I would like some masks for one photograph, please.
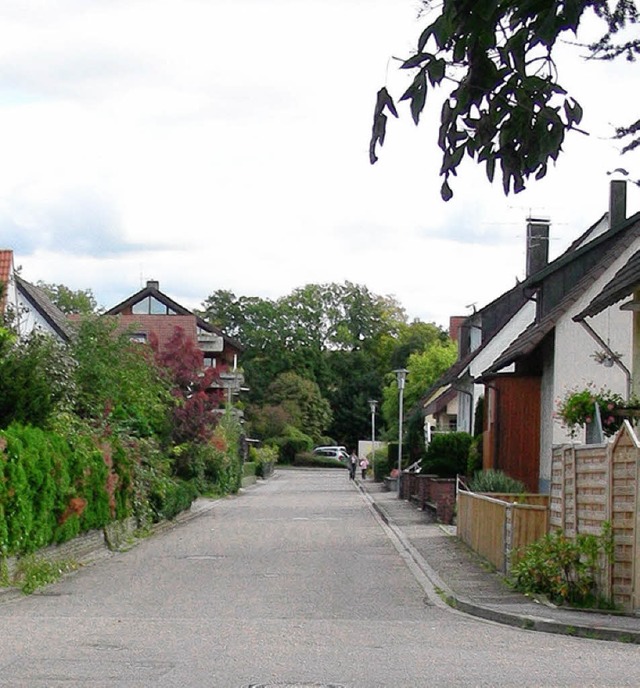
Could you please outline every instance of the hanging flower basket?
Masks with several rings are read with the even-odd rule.
[[[597,403],[602,423],[602,429],[605,436],[611,436],[615,434],[622,424],[624,418],[617,413],[618,409],[624,407],[625,402],[621,396],[605,388],[595,391],[593,386],[588,385],[585,389],[568,391],[564,398],[558,404],[556,416],[567,430],[572,438],[576,436],[580,428],[587,424],[594,423]]]

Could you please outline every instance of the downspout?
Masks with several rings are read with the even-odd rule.
[[[584,320],[580,320],[579,322],[588,333],[609,356],[614,363],[622,370],[626,377],[627,385],[626,399],[629,400],[631,395],[632,379],[631,373],[627,367],[623,364],[616,353],[611,350],[611,349],[590,325]]]

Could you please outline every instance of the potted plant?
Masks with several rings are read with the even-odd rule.
[[[567,428],[572,439],[576,436],[579,428],[594,421],[594,415],[598,406],[602,423],[602,429],[605,436],[610,436],[616,433],[623,421],[622,417],[617,414],[617,410],[625,405],[623,397],[603,387],[597,392],[591,384],[583,389],[573,389],[568,391],[563,399],[559,401],[556,414],[563,426]]]

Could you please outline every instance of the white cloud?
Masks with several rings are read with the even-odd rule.
[[[552,256],[607,209],[607,171],[620,166],[616,148],[607,139],[611,123],[633,119],[633,99],[620,99],[624,76],[610,77],[610,67],[570,62],[571,83],[586,106],[585,127],[594,132],[592,137],[570,136],[555,170],[525,193],[505,200],[499,187],[489,187],[482,170],[467,165],[454,184],[454,200],[445,205],[439,197],[439,153],[434,147],[437,107],[416,130],[406,112],[401,121],[389,121],[387,140],[374,167],[368,163],[368,142],[376,91],[384,82],[400,83],[391,55],[407,55],[419,29],[414,24],[418,3],[410,0],[74,0],[7,2],[0,7],[6,37],[0,49],[0,244],[14,249],[25,278],[92,288],[102,306],[113,306],[154,277],[172,297],[194,308],[217,289],[230,289],[237,294],[277,298],[304,284],[350,281],[366,284],[374,293],[395,295],[411,316],[447,325],[449,315],[464,312],[468,303],[486,304],[524,275],[524,221],[530,211],[552,217]],[[638,189],[629,187],[629,208],[638,208]]]

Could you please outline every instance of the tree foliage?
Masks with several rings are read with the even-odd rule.
[[[64,347],[48,336],[34,331],[26,339],[21,340],[4,328],[0,328],[0,428],[7,427],[10,423],[15,422],[41,427],[46,427],[52,415],[58,411],[70,406],[75,389],[73,380],[74,364]]]
[[[182,327],[176,327],[173,335],[161,351],[156,337],[150,343],[155,352],[155,360],[164,372],[171,388],[171,393],[176,402],[172,410],[172,439],[177,443],[191,441],[204,442],[208,441],[216,424],[216,416],[213,411],[220,407],[221,395],[211,389],[214,381],[219,377],[216,369],[209,367],[203,369],[202,353],[186,335]]]
[[[76,364],[74,376],[76,387],[73,408],[74,412],[82,418],[110,423],[115,430],[122,430],[137,436],[166,435],[167,431],[168,410],[171,404],[169,386],[153,359],[152,352],[145,346],[131,341],[127,332],[119,332],[117,321],[105,318],[89,317],[82,319],[69,350]]]
[[[300,376],[293,371],[289,371],[278,376],[271,384],[269,390],[269,397],[276,404],[280,404],[287,414],[290,420],[290,424],[311,437],[317,440],[324,434],[332,421],[332,413],[328,401],[324,399],[317,384]]]
[[[565,36],[575,37],[586,16],[592,14],[603,22],[604,32],[600,40],[588,47],[593,58],[608,60],[623,56],[632,61],[638,54],[640,43],[636,37],[622,38],[623,30],[637,27],[638,15],[634,0],[528,0],[444,0],[436,5],[426,0],[429,22],[419,36],[414,54],[403,61],[401,67],[413,74],[413,80],[399,100],[408,102],[413,121],[418,124],[432,91],[438,86],[446,92],[440,115],[438,144],[442,152],[440,174],[443,178],[440,195],[447,202],[453,195],[450,183],[465,156],[485,166],[487,178],[492,182],[498,170],[505,194],[522,191],[530,177],[538,179],[545,177],[549,163],[555,161],[560,153],[567,132],[578,129],[582,119],[582,106],[561,86],[553,52]],[[398,117],[395,100],[385,87],[378,92],[370,148],[370,161],[375,164],[377,147],[384,144],[388,114]],[[624,149],[631,150],[639,144],[640,121],[617,129],[616,137],[631,140]]]
[[[287,426],[296,427],[317,439],[318,433],[344,445],[356,446],[357,440],[371,435],[369,398],[381,399],[384,377],[392,368],[405,365],[410,353],[423,351],[434,342],[449,341],[446,333],[436,325],[415,321],[409,324],[403,308],[393,297],[376,295],[361,285],[346,282],[342,284],[308,284],[277,300],[267,300],[254,297],[241,297],[224,290],[214,292],[203,304],[202,316],[241,341],[245,348],[241,361],[250,390],[248,414],[252,432],[263,439],[282,433]],[[273,396],[274,391],[291,372],[317,386],[322,399],[329,403],[331,414],[329,422],[312,422],[301,427],[298,407],[279,395]]]
[[[42,281],[38,281],[37,286],[44,291],[52,302],[65,314],[72,314],[89,315],[98,311],[97,302],[91,289],[77,290],[73,290],[62,284],[46,283]]]

